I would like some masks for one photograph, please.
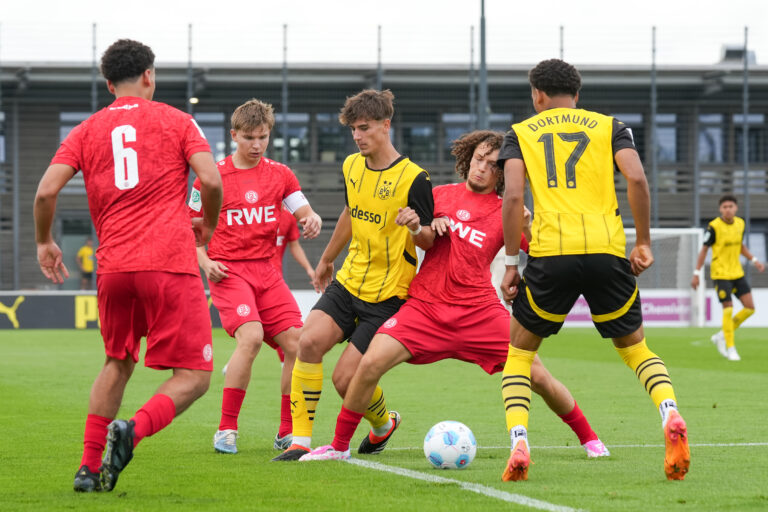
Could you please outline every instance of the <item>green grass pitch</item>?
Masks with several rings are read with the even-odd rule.
[[[500,476],[509,453],[499,386],[500,375],[488,376],[477,367],[449,360],[430,366],[401,365],[385,376],[382,383],[390,408],[400,411],[404,421],[384,454],[357,459],[380,463],[399,474],[341,462],[273,463],[272,442],[279,420],[279,363],[273,351],[266,346],[257,359],[240,420],[239,455],[215,454],[211,442],[218,424],[223,378],[220,370],[235,346],[221,329],[214,332],[215,366],[210,391],[168,428],[140,444],[114,492],[83,495],[72,491],[72,481],[80,460],[83,428],[90,387],[103,362],[103,349],[98,331],[50,330],[0,331],[0,510],[337,510],[529,510],[672,511],[768,510],[768,329],[742,328],[737,331],[737,345],[743,360],[735,364],[722,358],[708,339],[713,329],[647,329],[648,343],[667,363],[692,443],[692,466],[685,482],[668,482],[663,475],[663,439],[658,412],[630,370],[624,366],[608,341],[601,340],[593,329],[566,329],[543,344],[540,355],[552,373],[569,387],[594,428],[613,454],[608,459],[588,460],[572,432],[535,396],[529,428],[533,462],[527,482],[501,483]],[[429,468],[421,450],[424,435],[433,424],[446,419],[462,421],[473,429],[480,446],[475,460],[466,470],[439,471]],[[326,357],[324,393],[319,406],[313,442],[316,446],[330,442],[340,403],[329,377],[340,351],[338,347]],[[130,418],[167,375],[138,366],[127,389],[120,417]],[[362,424],[353,440],[353,452],[366,430]],[[427,482],[412,476],[451,478]]]

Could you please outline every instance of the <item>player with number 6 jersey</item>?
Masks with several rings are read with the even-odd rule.
[[[104,52],[100,67],[115,101],[77,126],[64,140],[40,182],[34,204],[38,260],[43,274],[57,284],[68,274],[51,232],[58,193],[77,172],[82,172],[92,218],[99,241],[97,294],[100,324],[107,358],[92,387],[85,428],[83,458],[73,482],[76,492],[111,491],[140,440],[164,428],[208,389],[212,367],[211,325],[204,291],[195,266],[195,244],[206,244],[216,226],[221,202],[221,180],[205,137],[191,116],[165,104],[151,101],[155,90],[154,54],[150,48],[133,40],[118,40]],[[113,420],[119,411],[124,390],[138,360],[141,337],[146,337],[145,365],[153,369],[172,370],[173,374],[129,421]],[[201,181],[200,196],[208,214],[190,224],[185,204],[190,165]]]

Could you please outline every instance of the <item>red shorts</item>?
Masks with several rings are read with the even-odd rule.
[[[450,358],[477,364],[485,371],[490,374],[501,371],[506,363],[509,343],[510,314],[500,302],[478,306],[466,306],[428,303],[415,298],[410,298],[395,315],[385,322],[377,332],[391,336],[400,342],[411,354],[413,358],[406,362],[413,364],[427,364]]]
[[[201,279],[196,275],[154,271],[102,273],[97,280],[99,316],[106,354],[110,357],[123,360],[130,355],[134,361],[138,362],[141,337],[147,337],[147,347],[144,360],[147,367],[158,369],[179,368],[212,371],[212,341],[210,315]]]
[[[263,327],[265,341],[274,348],[278,347],[271,339],[292,327],[302,328],[301,313],[294,297],[282,277],[275,269],[268,260],[223,261],[228,277],[216,283],[208,282],[213,302],[220,315],[222,325],[230,336],[234,337],[234,333],[244,323],[253,321],[260,322]]]

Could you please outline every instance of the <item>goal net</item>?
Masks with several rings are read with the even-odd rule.
[[[698,253],[703,243],[704,230],[697,228],[651,228],[651,246],[655,260],[653,265],[637,278],[643,309],[644,324],[648,326],[703,326],[705,319],[705,279],[701,279],[699,288],[694,291],[690,285]],[[581,296],[566,319],[567,326],[592,325],[590,312],[585,300]],[[497,291],[505,270],[503,261],[504,251],[503,248],[492,264],[492,279]],[[625,229],[627,241],[627,256],[635,244],[635,229]]]

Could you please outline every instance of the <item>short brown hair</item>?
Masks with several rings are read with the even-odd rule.
[[[240,131],[238,130],[251,131],[256,129],[265,123],[270,131],[273,128],[275,123],[274,111],[272,105],[254,98],[236,108],[231,117],[231,130]]]
[[[456,157],[455,171],[463,180],[467,179],[471,161],[476,148],[482,144],[487,144],[490,151],[500,149],[504,137],[504,133],[487,130],[477,130],[463,135],[452,143],[451,154]],[[497,175],[496,191],[500,196],[504,191],[504,169],[498,168]]]
[[[735,195],[729,194],[724,194],[726,195],[721,196],[719,200],[719,205],[723,204],[725,202],[732,202],[737,205],[738,205],[738,201]]]
[[[366,89],[351,97],[347,97],[346,101],[339,114],[339,120],[342,125],[349,126],[358,120],[363,119],[374,120],[379,121],[392,119],[394,112],[394,95],[389,89],[381,91],[370,89]]]

